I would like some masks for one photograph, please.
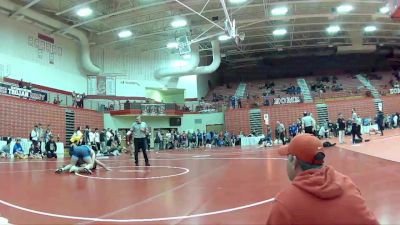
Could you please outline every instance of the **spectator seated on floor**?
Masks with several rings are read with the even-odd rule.
[[[50,138],[48,142],[46,143],[45,147],[47,158],[57,158],[57,153],[56,155],[57,148],[56,141],[55,143],[53,135],[50,135],[49,138]]]
[[[31,144],[31,146],[29,150],[29,158],[34,159],[42,159],[42,154],[39,143],[38,142],[34,144]]]
[[[13,152],[14,158],[19,159],[26,159],[29,157],[24,154],[24,151],[21,144],[21,140],[19,139],[17,139],[15,144],[13,148]]]
[[[9,158],[10,148],[11,142],[11,138],[9,138],[8,140],[7,138],[6,145],[3,146],[0,150],[0,158]]]

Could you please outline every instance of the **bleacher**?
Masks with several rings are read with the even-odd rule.
[[[340,84],[342,90],[338,91],[335,91],[330,88],[334,85],[333,80],[333,76],[325,76],[329,78],[329,82],[321,82],[327,87],[323,93],[318,90],[312,89],[312,85],[316,83],[316,79],[324,76],[320,76],[305,77],[315,101],[317,102],[333,100],[338,99],[344,99],[349,97],[353,98],[358,97],[362,97],[366,96],[366,92],[367,90],[357,78],[353,75],[345,74],[340,75],[334,75],[337,79],[336,84]]]
[[[390,86],[390,82],[391,80],[396,81],[398,80],[393,75],[391,71],[386,71],[388,72],[381,72],[377,73],[378,75],[382,77],[382,79],[369,79],[370,83],[379,91],[381,95],[385,95],[389,94],[389,90],[394,87]]]
[[[235,95],[236,91],[238,87],[239,83],[231,83],[229,84],[230,88],[227,88],[227,85],[220,86],[216,86],[211,90],[208,93],[205,99],[208,102],[212,102],[213,100],[213,95],[215,94],[218,98],[222,97],[222,100],[219,101],[228,101],[228,98],[231,96]]]

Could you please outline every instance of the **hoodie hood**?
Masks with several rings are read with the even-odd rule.
[[[345,182],[344,178],[336,176],[336,173],[334,169],[328,166],[321,169],[313,169],[305,171],[301,174],[297,175],[292,184],[298,188],[321,199],[333,199],[338,197],[342,195],[344,190],[343,189]]]

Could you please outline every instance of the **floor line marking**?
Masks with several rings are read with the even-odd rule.
[[[27,208],[10,203],[0,199],[0,203],[13,208],[21,210],[27,212],[45,216],[67,219],[78,220],[90,221],[97,222],[113,222],[118,223],[141,222],[153,222],[157,221],[178,220],[194,218],[232,212],[261,205],[273,202],[276,199],[272,198],[268,198],[260,201],[245,205],[227,209],[203,213],[188,215],[167,217],[151,218],[115,219],[111,219],[88,217],[71,216],[45,212]],[[193,182],[199,178],[207,175],[215,171],[216,169],[213,170],[181,185],[170,190],[174,190]],[[283,158],[252,158],[255,159],[271,159],[288,160]],[[119,210],[118,211],[125,210],[139,203],[136,203],[135,204]],[[225,164],[217,168],[220,168],[227,165]],[[163,194],[167,193],[165,192],[159,194],[159,195]],[[209,158],[205,158],[201,160],[207,159],[211,159]],[[222,159],[224,158],[215,158],[218,159]],[[239,158],[232,158],[235,159],[241,159]],[[192,157],[188,159],[193,159]],[[150,198],[154,198],[154,196]],[[143,201],[140,203],[141,205]],[[230,158],[225,158],[226,159]]]
[[[215,168],[212,170],[200,175],[201,176],[196,177],[191,180],[179,185],[175,187],[165,191],[153,196],[136,203],[133,204],[120,209],[113,212],[108,213],[103,215],[98,218],[101,218],[108,217],[122,212],[127,210],[133,207],[135,207],[151,201],[166,194],[177,190],[192,183],[197,181],[198,179],[209,175],[213,173],[217,170],[225,166],[225,164],[223,165],[218,166],[220,167]]]
[[[87,178],[91,179],[106,180],[121,180],[119,181],[126,180],[141,180],[160,179],[174,177],[178,176],[183,175],[190,172],[190,170],[186,168],[181,167],[163,166],[147,166],[145,167],[153,168],[166,168],[179,169],[183,170],[183,172],[176,174],[161,176],[148,177],[130,178],[119,178],[105,177],[101,177],[89,176],[82,174],[78,173],[74,173],[78,176]],[[134,167],[132,168],[139,167],[143,167],[145,166],[119,166],[117,167],[109,167],[112,168],[125,168]]]

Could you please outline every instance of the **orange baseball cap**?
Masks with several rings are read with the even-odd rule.
[[[321,141],[313,135],[309,134],[299,134],[294,137],[288,145],[283,146],[278,150],[280,155],[285,156],[290,155],[294,155],[298,159],[306,163],[314,165],[323,165],[324,161],[325,154],[323,152],[323,145]],[[323,154],[317,154],[321,152]]]

